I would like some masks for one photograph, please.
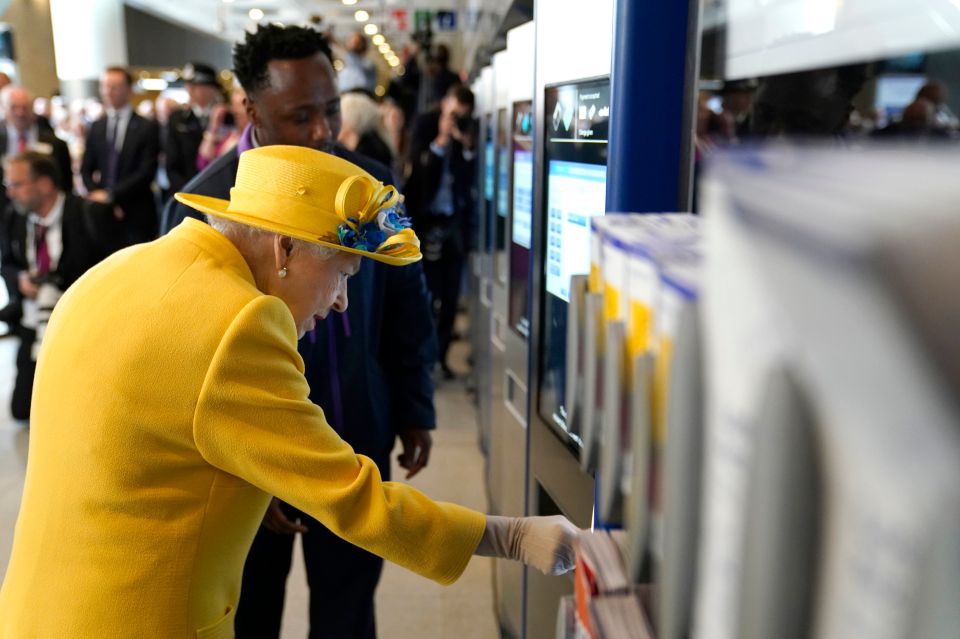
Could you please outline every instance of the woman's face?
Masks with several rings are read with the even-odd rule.
[[[299,247],[294,247],[285,260],[281,257],[280,269],[285,264],[287,271],[286,277],[275,279],[275,290],[270,292],[282,299],[288,306],[294,318],[298,331],[298,337],[302,337],[315,327],[317,319],[325,319],[331,310],[342,312],[346,310],[348,305],[347,288],[347,279],[359,271],[361,256],[339,251],[333,257],[323,259],[313,252]]]

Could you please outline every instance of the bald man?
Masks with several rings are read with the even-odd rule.
[[[21,87],[10,85],[0,91],[0,98],[5,116],[3,125],[0,129],[0,153],[4,159],[26,151],[35,151],[52,157],[60,174],[58,183],[62,190],[68,193],[73,192],[73,181],[71,160],[69,150],[66,144],[47,128],[39,126],[33,106],[35,97],[27,90]]]

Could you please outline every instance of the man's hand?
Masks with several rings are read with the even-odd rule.
[[[438,146],[445,147],[449,144],[451,138],[455,127],[455,115],[451,112],[443,112],[439,118],[438,134],[434,141]]]
[[[399,436],[404,451],[398,457],[399,465],[408,471],[405,479],[410,479],[427,465],[432,445],[432,438],[430,430],[424,429],[411,428],[400,432]]]
[[[110,204],[110,195],[108,191],[103,189],[98,189],[88,194],[88,199],[95,202],[106,204]]]
[[[279,534],[292,535],[298,533],[304,533],[309,532],[307,528],[301,524],[288,518],[281,508],[281,501],[274,497],[271,500],[263,520],[262,525],[273,532]]]
[[[39,288],[33,281],[30,273],[26,271],[20,271],[18,279],[18,287],[20,292],[25,298],[32,299],[36,298]]]

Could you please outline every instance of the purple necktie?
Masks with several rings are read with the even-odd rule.
[[[40,224],[35,224],[36,265],[36,270],[38,275],[46,274],[50,271],[51,261],[46,241],[46,237],[47,227]]]

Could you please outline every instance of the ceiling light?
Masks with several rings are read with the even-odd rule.
[[[248,14],[250,19],[256,21],[263,19],[265,13],[261,9],[257,8],[252,8]]]
[[[381,53],[386,54],[389,50],[390,52],[390,47],[387,43],[382,43],[378,48]]]
[[[377,85],[375,89],[375,95],[379,97],[383,97],[386,93],[386,88],[382,85]]]
[[[369,23],[364,26],[364,32],[368,35],[374,35],[378,34],[379,28],[378,30],[377,24]]]
[[[342,3],[347,6],[351,6],[357,4],[357,0],[342,0]]]
[[[354,15],[356,21],[360,22],[364,22],[368,21],[370,16],[368,12],[364,10],[357,10]]]
[[[388,62],[391,67],[395,67],[399,66],[400,62],[399,58],[393,57]]]
[[[231,4],[235,1],[233,0],[222,0],[223,3],[227,4]]]
[[[161,78],[146,78],[141,80],[140,81],[140,85],[143,90],[148,91],[164,91],[168,86],[167,81]]]
[[[376,34],[372,39],[373,44],[377,46],[383,45],[386,41],[385,37],[381,34]]]

